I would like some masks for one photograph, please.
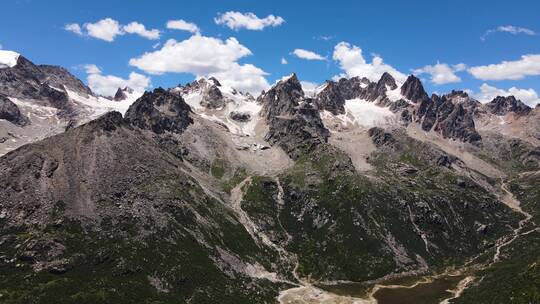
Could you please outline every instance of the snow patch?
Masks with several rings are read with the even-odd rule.
[[[204,88],[192,91],[186,94],[182,94],[182,97],[195,113],[206,119],[216,122],[227,127],[232,134],[243,136],[255,136],[255,129],[259,119],[259,113],[262,108],[255,100],[231,87],[226,85],[222,85],[218,87],[227,102],[222,108],[216,109],[208,109],[201,105],[202,96]],[[248,113],[252,119],[246,122],[235,121],[229,117],[232,112]],[[181,88],[177,88],[173,91],[181,92]],[[208,80],[209,84],[212,81]]]
[[[106,98],[102,97],[89,96],[87,97],[79,95],[79,94],[68,89],[67,92],[71,100],[75,102],[83,105],[88,107],[91,112],[90,116],[93,118],[100,116],[108,112],[117,111],[124,115],[133,102],[143,95],[143,93],[134,91],[133,93],[127,94],[127,98],[122,101],[118,101],[110,100]]]
[[[18,59],[20,56],[20,54],[12,51],[0,50],[0,69],[5,68],[11,68],[15,66],[16,66]]]
[[[398,86],[396,89],[392,90],[387,86],[386,96],[389,97],[387,98],[393,102],[395,102],[402,99],[406,99],[401,93],[401,86]]]
[[[367,127],[371,127],[385,123],[388,119],[392,118],[395,114],[391,112],[389,108],[383,107],[378,106],[372,102],[367,101],[362,99],[352,99],[345,101],[345,107],[347,114],[344,115],[350,114],[353,118],[353,122],[359,125]]]

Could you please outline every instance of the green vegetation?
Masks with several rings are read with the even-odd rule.
[[[489,268],[477,274],[482,280],[478,283],[465,290],[464,294],[455,303],[464,303],[540,303],[540,231],[536,231],[520,237],[514,242],[503,250],[503,259]],[[533,215],[533,222],[540,223],[540,176],[536,173],[522,175],[511,181],[510,188],[522,204],[522,208]],[[523,231],[530,231],[532,227],[528,227]]]
[[[120,201],[101,200],[98,204],[103,218],[97,226],[84,226],[78,221],[62,217],[55,208],[51,213],[56,220],[43,230],[36,230],[31,227],[20,227],[19,231],[2,230],[1,236],[17,235],[13,238],[2,238],[0,245],[0,255],[8,258],[0,258],[0,303],[182,303],[259,303],[272,302],[277,295],[277,286],[264,279],[246,289],[252,279],[236,272],[231,265],[224,264],[218,267],[219,248],[249,263],[258,262],[268,268],[275,257],[256,246],[242,225],[231,220],[234,215],[220,203],[205,196],[203,191],[189,178],[182,176],[161,176],[140,189],[134,189]],[[150,204],[159,216],[136,212],[137,208],[132,205],[135,201],[141,204]],[[59,255],[53,257],[43,256],[48,250],[39,250],[45,246],[60,246]],[[45,263],[42,270],[34,271],[32,267],[39,267],[38,263]],[[55,269],[52,261],[62,261]],[[25,257],[30,250],[31,258]]]

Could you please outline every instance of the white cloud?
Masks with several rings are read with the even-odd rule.
[[[196,33],[200,33],[200,30],[196,24],[185,21],[185,20],[180,19],[178,20],[171,20],[167,22],[167,28],[170,29],[181,30],[190,32],[195,34]]]
[[[504,61],[498,64],[492,64],[485,66],[477,66],[469,68],[468,70],[475,78],[483,80],[515,80],[522,79],[527,76],[533,76],[540,75],[540,54],[530,54],[521,56],[521,59],[514,61]]]
[[[150,85],[150,78],[134,72],[131,72],[128,79],[124,79],[113,75],[102,75],[100,70],[95,64],[89,64],[84,66],[85,69],[88,75],[87,79],[89,87],[96,93],[105,96],[114,96],[118,88],[129,87],[138,92],[144,92]]]
[[[427,74],[431,75],[431,82],[438,85],[443,84],[453,83],[460,82],[461,78],[454,73],[459,72],[466,69],[466,65],[462,63],[451,66],[445,63],[438,63],[434,65],[427,65],[421,68],[413,70],[413,73],[420,75],[421,74]]]
[[[181,41],[177,41],[173,39],[168,40],[161,49],[152,52],[148,52],[137,58],[133,58],[129,61],[130,65],[134,66],[151,74],[160,74],[168,72],[175,72],[179,73],[186,72],[201,76],[211,73],[225,70],[229,68],[231,64],[241,58],[252,54],[250,50],[241,44],[234,38],[230,38],[224,41],[217,38],[201,36],[193,36],[188,39]]]
[[[238,30],[244,28],[250,30],[262,30],[266,27],[270,26],[275,27],[280,25],[286,21],[280,16],[269,15],[266,17],[261,19],[252,13],[243,13],[230,11],[223,14],[219,14],[218,17],[214,18],[215,23],[219,25],[225,25],[231,29]]]
[[[326,58],[314,52],[302,49],[296,49],[291,53],[293,54],[299,58],[309,60],[326,60]]]
[[[83,35],[82,29],[81,28],[79,24],[75,23],[70,23],[72,24],[66,24],[64,27],[65,30],[68,31],[72,32],[78,35]]]
[[[93,23],[86,23],[81,27],[78,23],[67,24],[63,27],[66,30],[82,36],[88,36],[110,42],[114,41],[117,37],[126,34],[136,34],[144,38],[152,40],[156,40],[160,38],[160,30],[155,29],[148,30],[143,24],[136,22],[132,22],[126,25],[122,25],[116,20],[110,18],[106,18]]]
[[[137,58],[130,59],[129,64],[151,74],[161,74],[170,72],[179,73],[190,73],[198,77],[214,76],[221,82],[225,84],[230,85],[240,90],[252,93],[257,93],[269,85],[264,77],[267,74],[259,68],[249,64],[240,65],[237,61],[241,58],[252,54],[250,50],[241,44],[234,38],[230,38],[224,41],[220,39],[206,36],[195,35],[183,41],[177,41],[173,39],[168,40],[160,49],[152,52],[148,52]]]
[[[498,26],[497,28],[488,30],[482,35],[480,39],[483,41],[485,41],[489,35],[490,35],[497,32],[502,32],[509,33],[514,35],[521,34],[532,36],[536,35],[536,32],[530,29],[511,25],[508,25],[504,26]]]
[[[500,89],[489,85],[485,83],[480,86],[480,93],[472,93],[472,96],[479,100],[480,102],[485,103],[492,101],[495,97],[500,96],[508,96],[513,95],[515,98],[532,107],[536,107],[536,104],[540,103],[540,99],[538,95],[534,89],[521,89],[513,87],[507,90]]]
[[[88,65],[84,65],[83,67],[85,70],[87,74],[101,74],[101,71],[99,67],[98,67],[94,64],[86,64]]]
[[[122,28],[126,33],[135,34],[136,34],[144,38],[151,40],[158,40],[160,37],[160,31],[156,29],[148,30],[146,28],[143,24],[136,22],[132,22]]]
[[[372,81],[378,81],[384,72],[390,73],[396,80],[404,82],[406,79],[406,75],[400,72],[391,66],[384,63],[382,57],[374,55],[371,63],[366,62],[362,53],[362,49],[346,42],[340,42],[334,47],[333,59],[339,62],[340,68],[346,73],[333,78],[338,78],[344,76],[353,77],[355,76],[366,77]]]
[[[283,57],[282,57],[280,62],[281,62],[282,65],[284,65],[288,64],[288,61]]]
[[[268,74],[261,69],[251,64],[241,64],[234,62],[229,69],[223,71],[211,73],[207,76],[212,76],[219,80],[223,84],[237,89],[244,92],[248,92],[255,95],[268,88],[269,84],[265,77]]]
[[[118,21],[110,18],[106,18],[96,22],[97,23],[86,23],[84,26],[89,36],[111,42],[119,35],[123,35],[124,33],[121,26]]]

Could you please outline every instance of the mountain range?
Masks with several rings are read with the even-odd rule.
[[[411,74],[402,84],[386,72],[375,82],[361,76],[329,81],[313,90],[305,90],[295,74],[283,78],[257,97],[223,85],[215,78],[200,78],[188,84],[145,92],[120,87],[115,96],[101,97],[62,67],[35,64],[15,52],[0,68],[0,168],[0,299],[6,303],[526,303],[540,302],[540,203],[540,107],[531,108],[512,96],[499,96],[484,105],[462,91],[428,95],[419,79]]]

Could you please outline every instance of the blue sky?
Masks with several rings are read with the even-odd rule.
[[[143,1],[3,0],[1,6],[6,13],[0,19],[0,43],[3,49],[19,52],[34,62],[64,66],[83,80],[90,81],[85,65],[93,64],[100,68],[99,75],[93,78],[93,85],[98,86],[111,75],[126,80],[133,71],[148,79],[153,87],[168,87],[193,80],[195,74],[219,75],[246,90],[258,90],[264,84],[263,80],[248,84],[240,77],[255,75],[270,84],[295,71],[301,80],[318,83],[341,74],[353,76],[359,73],[370,73],[374,76],[386,69],[404,74],[414,73],[423,79],[428,92],[446,92],[452,89],[469,89],[479,98],[487,98],[496,93],[507,93],[510,89],[531,104],[537,103],[540,86],[540,1],[436,1],[312,1]],[[116,21],[122,33],[107,41],[90,33],[85,24],[94,24],[106,18]],[[159,30],[159,39],[126,33],[124,26],[132,22],[143,24],[146,30]],[[259,30],[250,29],[238,19],[225,18],[227,12],[253,13],[257,19],[252,24],[265,27]],[[201,30],[197,35],[184,30],[167,29],[169,20],[183,20],[196,25]],[[294,49],[306,50],[321,56],[324,60],[308,60],[294,55]],[[159,52],[170,38],[177,43],[169,48],[173,55],[164,51],[133,63],[145,53]],[[66,30],[66,25],[75,23],[81,27],[81,34]],[[372,67],[373,56],[384,59],[383,66]],[[190,64],[191,57],[205,62],[206,55],[212,64]],[[341,42],[341,54],[336,56],[337,47]],[[272,14],[275,20],[263,19]],[[363,58],[367,64],[356,64]],[[283,57],[288,64],[280,63]],[[222,22],[215,21],[221,16]],[[483,84],[484,94],[480,93]]]

